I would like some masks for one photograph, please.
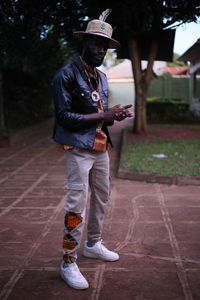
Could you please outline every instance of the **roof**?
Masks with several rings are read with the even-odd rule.
[[[133,78],[132,65],[130,60],[129,59],[125,59],[123,62],[105,71],[106,75],[107,75],[108,79],[128,79]],[[163,74],[163,67],[167,66],[166,65],[166,63],[161,61],[155,61],[154,63],[153,70],[158,76]],[[145,69],[147,66],[147,61],[142,61],[142,69]]]
[[[105,71],[108,78],[108,79],[112,78],[132,78],[133,76],[131,64],[131,62],[127,59],[121,63]]]
[[[195,62],[195,61],[200,59],[200,37],[191,47],[178,58],[179,61],[188,61]]]
[[[190,69],[186,66],[177,66],[173,67],[165,67],[163,68],[163,72],[167,73],[165,72],[167,72],[171,74],[172,75],[187,75],[188,73],[188,69]]]

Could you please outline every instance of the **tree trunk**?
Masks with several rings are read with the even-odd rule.
[[[153,40],[151,46],[149,53],[147,69],[144,71],[142,70],[141,61],[140,51],[137,40],[131,38],[128,43],[129,53],[131,59],[134,79],[135,91],[135,117],[133,131],[139,134],[147,134],[148,132],[147,122],[146,101],[147,94],[150,83],[152,78],[153,71],[153,65],[157,52],[157,48],[158,44],[156,40]]]
[[[6,128],[5,123],[4,106],[4,99],[2,87],[2,74],[0,71],[0,130],[2,133],[5,132]]]

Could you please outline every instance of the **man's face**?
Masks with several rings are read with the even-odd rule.
[[[86,63],[93,67],[96,67],[101,65],[102,64],[108,48],[108,41],[106,38],[95,36],[88,36],[84,43],[82,55],[84,60],[86,61]]]

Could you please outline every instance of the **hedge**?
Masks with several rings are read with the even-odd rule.
[[[189,103],[178,99],[174,99],[160,98],[150,97],[152,98],[147,98],[147,117],[148,121],[174,121],[179,122],[188,120],[190,117],[189,107]]]

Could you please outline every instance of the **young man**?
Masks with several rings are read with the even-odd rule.
[[[101,65],[106,54],[107,48],[115,48],[119,46],[118,42],[111,38],[112,34],[112,27],[103,20],[93,20],[89,22],[85,32],[75,32],[73,36],[83,42],[82,54],[73,61],[62,68],[56,75],[53,81],[53,85],[56,119],[54,131],[54,140],[61,145],[67,151],[67,196],[65,208],[66,213],[63,246],[63,260],[61,264],[61,276],[68,285],[76,289],[85,289],[89,286],[87,281],[81,273],[76,263],[77,255],[77,250],[80,245],[84,226],[86,209],[88,194],[88,186],[91,191],[89,215],[87,229],[88,235],[88,241],[84,244],[83,256],[90,258],[97,258],[108,261],[115,261],[119,259],[119,255],[116,253],[107,249],[102,243],[101,237],[104,219],[104,210],[109,197],[109,160],[107,148],[111,142],[107,127],[113,124],[114,120],[120,121],[128,117],[132,117],[134,115],[128,110],[132,105],[123,106],[117,105],[109,109],[107,104],[108,92],[108,87],[105,74],[95,68]]]

